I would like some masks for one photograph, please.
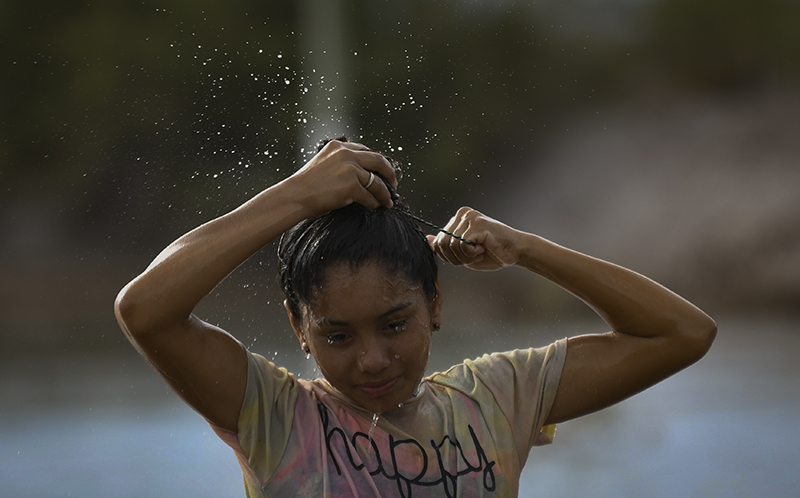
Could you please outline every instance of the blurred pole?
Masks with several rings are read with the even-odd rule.
[[[351,108],[348,99],[347,32],[347,15],[350,5],[349,0],[300,0],[298,4],[299,24],[299,56],[302,80],[300,105],[302,113],[299,117],[306,120],[299,129],[298,144],[307,151],[319,140],[344,134],[356,135],[350,118]]]

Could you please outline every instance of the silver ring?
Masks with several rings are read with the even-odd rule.
[[[367,183],[364,187],[365,189],[369,189],[369,187],[373,184],[375,177],[374,173],[372,172],[370,172],[370,177]]]

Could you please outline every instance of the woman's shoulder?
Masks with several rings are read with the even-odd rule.
[[[562,339],[545,346],[485,354],[475,359],[467,359],[443,372],[435,373],[427,378],[433,389],[455,390],[469,397],[480,399],[487,397],[496,398],[514,394],[509,391],[528,392],[538,392],[542,383],[557,385],[566,355],[566,339]]]
[[[551,363],[562,364],[566,353],[567,339],[561,339],[545,346],[517,349],[507,351],[488,353],[474,359],[466,359],[461,363],[454,365],[444,372],[438,372],[427,377],[430,382],[449,383],[456,379],[471,378],[476,375],[481,376],[496,377],[506,370],[522,371],[542,366]]]

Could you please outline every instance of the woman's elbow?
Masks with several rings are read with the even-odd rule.
[[[122,289],[117,295],[114,304],[114,309],[116,318],[119,325],[129,340],[134,341],[135,337],[144,333],[148,328],[144,319],[146,314],[140,300],[137,297],[137,293],[133,286],[134,282],[131,282]]]
[[[706,355],[710,349],[716,337],[717,331],[717,324],[711,317],[701,312],[702,316],[692,321],[692,323],[686,324],[682,328],[682,336],[686,342],[685,350],[687,354],[688,364],[694,363]]]

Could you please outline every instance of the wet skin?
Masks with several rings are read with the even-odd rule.
[[[426,297],[420,285],[410,283],[406,277],[386,272],[383,267],[373,263],[366,263],[354,270],[343,264],[327,269],[324,285],[317,292],[313,303],[304,307],[301,321],[289,316],[302,347],[307,345],[324,377],[337,389],[367,410],[376,413],[386,412],[411,398],[423,377],[429,357],[433,323],[441,324],[441,300],[437,285],[437,296],[432,300]]]

